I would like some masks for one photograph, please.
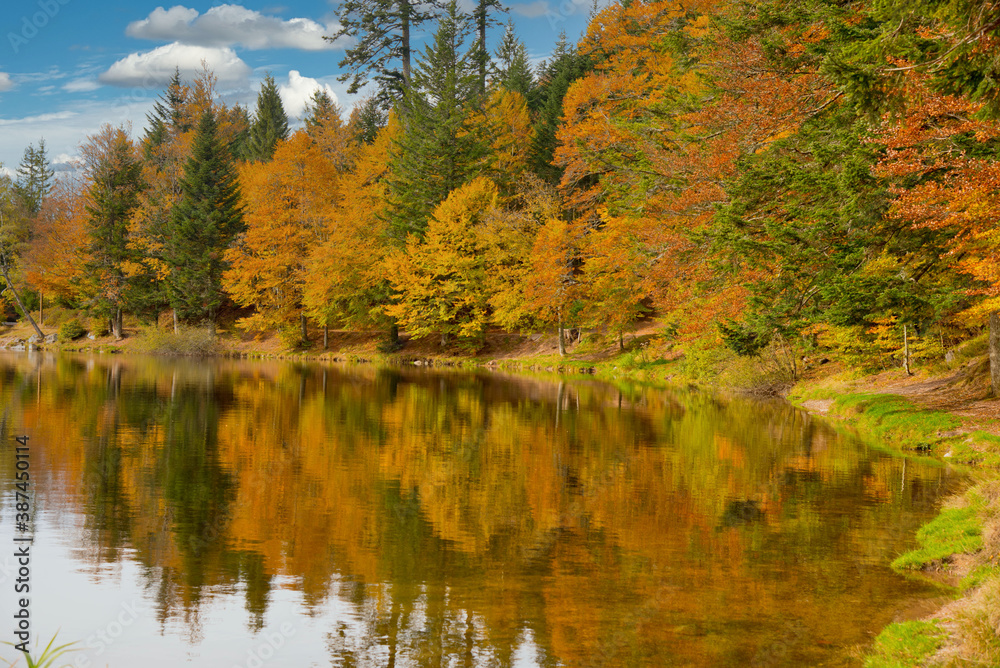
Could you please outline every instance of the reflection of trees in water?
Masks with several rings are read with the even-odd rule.
[[[830,611],[849,603],[848,584],[873,601],[914,589],[881,569],[916,524],[931,511],[947,472],[910,463],[903,486],[901,462],[847,443],[789,406],[598,383],[586,378],[555,381],[517,376],[262,363],[57,358],[36,368],[19,362],[0,368],[34,431],[60,461],[67,502],[81,498],[94,563],[115,563],[128,547],[145,568],[146,590],[158,603],[161,622],[183,617],[196,638],[204,595],[208,590],[242,592],[252,632],[263,628],[276,576],[293,577],[309,614],[318,614],[330,595],[351,603],[355,618],[330,623],[329,646],[334,665],[508,665],[529,637],[542,665],[639,665],[670,651],[679,663],[746,662],[781,640],[768,620],[792,617],[815,638],[862,641],[864,625]],[[812,641],[782,651],[790,665],[818,660]]]

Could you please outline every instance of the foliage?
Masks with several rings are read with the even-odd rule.
[[[439,2],[419,3],[409,0],[348,0],[339,5],[337,13],[340,29],[333,35],[324,38],[333,42],[346,38],[354,42],[345,49],[344,57],[338,65],[346,70],[339,77],[339,81],[349,81],[348,93],[357,93],[368,81],[370,73],[378,88],[379,105],[389,109],[408,89],[411,77],[411,36],[417,32],[422,24],[434,18]]]
[[[44,139],[40,139],[37,148],[33,145],[29,145],[25,150],[22,160],[17,170],[17,177],[15,188],[18,195],[22,200],[30,216],[36,215],[53,186],[54,171],[50,166]]]
[[[439,332],[443,344],[453,335],[461,345],[474,349],[482,343],[489,317],[488,296],[484,290],[486,271],[478,230],[486,213],[497,207],[499,196],[495,184],[485,178],[479,178],[453,192],[435,211],[428,225],[426,237],[423,241],[414,234],[408,238],[405,252],[398,252],[387,259],[389,280],[399,295],[398,302],[386,307],[386,312],[415,336],[420,337]]]
[[[459,14],[454,0],[447,13],[442,15],[432,43],[427,46],[418,61],[412,84],[399,106],[399,121],[402,131],[393,146],[388,196],[390,229],[394,238],[401,242],[410,234],[422,235],[432,212],[451,192],[469,181],[482,171],[487,152],[482,129],[473,124],[470,113],[479,102],[475,73],[468,55],[462,53],[469,23]]]
[[[253,121],[250,125],[245,154],[249,161],[260,161],[267,162],[272,159],[278,142],[287,139],[289,134],[288,119],[274,80],[268,73],[261,85]]]
[[[136,146],[132,142],[125,128],[106,125],[81,148],[85,165],[84,172],[88,185],[86,204],[87,235],[85,272],[88,280],[85,289],[93,311],[110,319],[112,331],[116,338],[121,338],[123,310],[128,308],[134,266],[143,259],[135,255],[130,244],[130,220],[139,203],[139,194],[143,188],[142,169]]]
[[[85,328],[80,323],[80,322],[74,319],[75,320],[69,320],[61,324],[58,329],[58,339],[61,341],[69,341],[77,339],[83,336],[86,332]]]
[[[181,198],[172,210],[162,256],[169,272],[166,279],[171,305],[184,320],[214,323],[223,300],[222,275],[226,265],[223,254],[237,234],[244,229],[238,182],[228,147],[222,142],[214,114],[207,110],[201,117],[194,141],[191,157],[187,161],[180,184]]]
[[[223,252],[228,268],[222,273],[222,286],[238,305],[255,307],[255,313],[239,322],[241,327],[258,331],[282,327],[299,319],[302,306],[304,284],[307,279],[305,265],[309,252],[325,236],[328,215],[338,194],[329,184],[335,179],[335,168],[305,131],[298,131],[290,140],[279,143],[270,163],[245,163],[240,170],[240,192],[244,193],[243,202],[243,219],[246,227],[233,246]]]
[[[155,327],[146,327],[140,331],[133,346],[137,352],[148,354],[194,356],[205,356],[217,354],[219,350],[218,341],[212,329],[203,327],[181,327],[178,333]]]

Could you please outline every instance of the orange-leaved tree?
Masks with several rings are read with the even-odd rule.
[[[389,166],[389,148],[399,132],[399,124],[391,117],[388,125],[380,131],[371,144],[362,144],[356,147],[351,170],[340,175],[337,200],[327,216],[323,239],[310,250],[305,265],[306,278],[303,290],[303,303],[309,316],[326,327],[333,325],[344,325],[354,327],[389,326],[381,306],[390,295],[382,261],[387,248],[387,226],[383,215],[386,205],[386,176]]]
[[[80,296],[84,265],[87,261],[87,219],[85,181],[73,176],[68,176],[57,180],[38,213],[32,221],[31,239],[20,262],[28,283],[46,294],[68,300],[72,300]]]
[[[245,232],[224,255],[230,267],[223,273],[223,285],[237,304],[254,307],[256,313],[241,320],[240,326],[250,330],[262,331],[271,328],[285,328],[299,320],[303,340],[307,339],[303,301],[303,290],[306,280],[305,262],[310,252],[321,240],[331,208],[336,200],[337,171],[304,130],[277,145],[273,160],[267,163],[244,163],[240,169],[240,184],[244,199]]]
[[[977,298],[965,315],[973,317],[988,316],[990,331],[990,355],[991,385],[994,396],[1000,396],[1000,264],[996,261],[1000,253],[1000,171],[1000,120],[981,116],[984,103],[973,101],[966,96],[941,94],[930,87],[927,75],[912,70],[906,75],[905,98],[910,102],[900,115],[886,114],[873,140],[885,146],[885,154],[876,167],[876,173],[890,180],[894,197],[889,215],[919,228],[949,231],[948,253],[957,259],[957,269],[975,279],[977,285],[968,292]]]

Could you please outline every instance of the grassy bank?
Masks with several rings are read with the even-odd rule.
[[[884,629],[862,659],[865,668],[889,668],[921,666],[1000,666],[1000,463],[1000,439],[989,430],[996,430],[995,420],[925,407],[909,397],[883,392],[849,392],[830,387],[826,382],[815,380],[794,386],[788,396],[793,403],[821,413],[870,442],[889,445],[908,453],[926,455],[968,467],[971,485],[963,492],[946,501],[939,515],[919,530],[916,536],[918,547],[899,556],[891,565],[894,569],[936,579],[952,587],[956,598],[928,619],[897,622]]]

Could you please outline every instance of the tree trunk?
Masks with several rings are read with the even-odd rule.
[[[903,326],[904,348],[904,369],[907,375],[912,375],[910,367],[910,359],[908,341],[908,331],[907,326],[905,323]]]
[[[173,331],[175,335],[179,334],[179,321],[177,311],[175,307],[173,310]]]
[[[565,338],[563,326],[562,321],[561,309],[559,313],[558,328],[558,351],[560,356],[566,356]]]
[[[619,349],[620,351],[624,351],[623,331],[619,331]]]
[[[21,312],[33,327],[40,340],[44,341],[44,334],[34,320],[29,312],[25,309],[21,300],[8,275],[8,268],[5,262],[0,262],[0,270],[7,285],[14,297],[17,305]]]
[[[476,54],[478,69],[480,90],[480,94],[485,94],[486,88],[487,63],[488,59],[487,52],[486,36],[487,28],[487,9],[485,5],[485,0],[479,0],[476,12],[477,29],[479,44],[479,53]]]
[[[326,351],[328,348],[329,328],[327,324],[324,324],[323,333],[323,347]]]
[[[399,328],[397,323],[393,322],[390,327],[389,332],[389,342],[392,347],[395,348],[399,346]]]
[[[408,91],[410,87],[411,75],[410,23],[410,17],[411,7],[410,0],[402,0],[400,4],[401,38],[400,53],[404,83],[404,88]]]
[[[447,344],[448,340],[448,336],[447,332],[442,332],[441,334],[440,341],[440,345],[443,349]]]
[[[989,354],[991,385],[992,393],[994,398],[1000,398],[1000,312],[994,311],[989,314]]]
[[[110,318],[110,326],[111,332],[115,340],[122,340],[123,319],[120,307]]]
[[[304,313],[300,314],[301,333],[301,337],[304,342],[309,342],[306,317]]]
[[[39,325],[44,327],[44,314],[43,310],[44,302],[44,294],[40,289],[39,294]]]

